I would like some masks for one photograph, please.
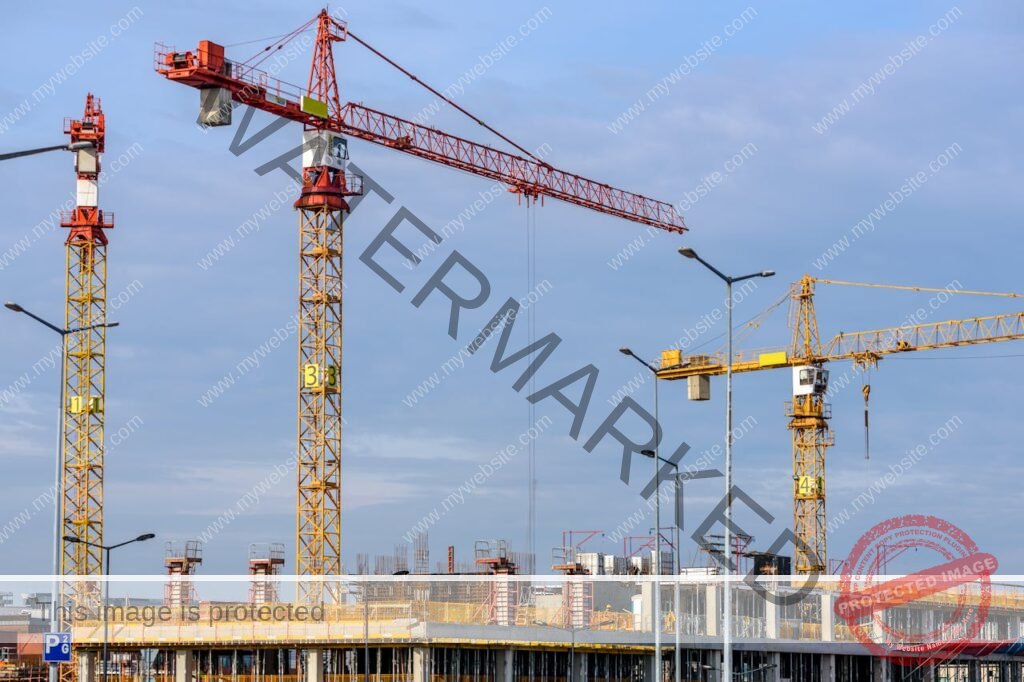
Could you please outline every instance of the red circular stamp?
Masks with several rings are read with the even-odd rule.
[[[986,621],[991,598],[990,577],[999,565],[993,555],[981,552],[974,541],[958,527],[934,516],[908,515],[880,522],[860,538],[849,555],[840,579],[840,593],[835,602],[835,613],[849,628],[854,637],[874,655],[901,663],[919,665],[923,659],[933,661],[954,657],[975,641]],[[892,577],[884,575],[886,564],[909,551],[916,553],[915,563],[928,566],[911,574]]]

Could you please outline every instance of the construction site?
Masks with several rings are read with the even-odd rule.
[[[893,327],[820,333],[816,297],[821,289],[1003,303],[1022,294],[892,279],[880,283],[789,272],[790,286],[763,310],[733,322],[734,284],[777,276],[768,269],[740,277],[726,276],[694,249],[680,206],[562,170],[469,111],[464,104],[351,31],[343,13],[327,8],[286,34],[228,45],[227,37],[154,47],[149,76],[170,91],[167,117],[192,117],[204,136],[258,113],[300,135],[289,161],[301,160],[301,174],[287,203],[297,215],[297,305],[293,329],[298,364],[282,356],[265,360],[288,371],[295,432],[283,435],[256,416],[248,428],[269,442],[292,441],[293,463],[282,476],[294,514],[294,538],[248,538],[248,555],[231,558],[232,573],[206,571],[213,550],[207,534],[180,538],[159,528],[117,544],[104,530],[108,513],[130,519],[132,512],[106,510],[105,488],[133,464],[106,455],[128,437],[108,424],[107,368],[120,359],[106,348],[119,297],[108,286],[107,253],[116,219],[100,195],[109,128],[130,113],[105,110],[99,92],[84,94],[84,110],[64,120],[65,144],[3,154],[2,159],[69,151],[74,157],[74,206],[59,215],[64,237],[64,320],[48,322],[23,301],[7,300],[5,330],[22,314],[60,334],[60,415],[53,503],[54,528],[52,570],[29,576],[0,570],[0,682],[791,682],[1024,682],[1024,581],[1000,575],[998,560],[958,526],[929,514],[908,514],[876,524],[849,546],[833,547],[826,498],[835,483],[825,471],[834,444],[830,367],[848,367],[860,389],[837,399],[856,406],[859,433],[846,434],[866,460],[878,457],[875,440],[896,422],[872,412],[871,373],[888,359],[946,350],[943,361],[970,347],[1024,340],[1024,311],[987,313],[936,321],[920,314]],[[486,276],[457,250],[438,265],[417,244],[438,245],[448,237],[406,211],[404,232],[390,221],[361,254],[343,248],[348,216],[366,196],[388,194],[356,164],[364,142],[498,185],[529,217],[547,201],[565,203],[584,218],[595,213],[673,237],[672,255],[725,283],[728,339],[718,350],[669,341],[653,363],[621,347],[654,385],[653,415],[639,392],[600,408],[590,405],[598,370],[591,363],[549,384],[536,378],[562,339],[536,335],[533,306],[511,297],[463,348],[529,395],[529,424],[537,424],[534,404],[553,398],[572,418],[568,436],[589,453],[606,439],[622,457],[621,481],[629,484],[630,463],[655,476],[644,490],[642,524],[633,530],[593,529],[583,502],[576,518],[559,519],[561,538],[539,533],[534,435],[518,441],[529,458],[529,488],[518,504],[527,514],[527,539],[449,537],[451,526],[440,526],[443,555],[431,554],[429,527],[459,505],[442,494],[441,515],[414,528],[389,554],[355,549],[343,527],[342,485],[373,487],[343,469],[345,414],[362,396],[345,390],[343,364],[365,363],[345,347],[351,334],[371,334],[361,322],[343,325],[342,298],[361,296],[343,281],[343,265],[368,268],[395,292],[405,288],[393,256],[434,272],[410,302],[442,302],[449,337],[459,337],[460,312],[495,309]],[[783,488],[791,509],[770,508],[733,483],[733,374],[784,376],[770,448],[790,450]],[[341,97],[335,52],[354,45],[494,138],[491,146]],[[699,403],[726,396],[726,414],[713,417],[722,449],[700,467],[683,458],[691,447],[664,439],[658,390]],[[111,550],[136,542],[159,546],[164,560],[147,575],[110,575]],[[308,82],[299,86],[279,79],[273,61],[302,41],[309,46]],[[684,524],[684,489],[701,478],[716,489],[708,518]],[[773,347],[750,349],[744,341],[782,309],[787,337]],[[928,449],[885,458],[908,471],[960,424],[952,419],[939,427]],[[777,540],[743,530],[752,513],[787,526]],[[611,410],[596,431],[580,432],[588,408]],[[933,567],[903,572],[921,549],[938,557]],[[514,455],[480,464],[483,481]],[[173,202],[216,202],[219,184],[204,197],[174,197]],[[643,437],[617,425],[630,419],[651,427]],[[511,340],[515,325],[529,329],[526,344]],[[558,494],[575,496],[571,483],[558,482]],[[197,106],[181,107],[187,89]],[[1013,400],[993,389],[992,401]]]

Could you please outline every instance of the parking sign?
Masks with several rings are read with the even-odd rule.
[[[61,662],[70,662],[71,658],[71,633],[61,632],[56,633],[45,633],[43,639],[43,658],[44,662],[58,663]]]

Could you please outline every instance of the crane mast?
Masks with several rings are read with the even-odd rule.
[[[814,359],[820,355],[821,348],[813,297],[813,279],[803,278],[792,298],[793,328],[792,356],[806,360],[807,364],[795,372],[792,401],[787,404],[788,427],[792,434],[794,521],[794,533],[797,540],[794,550],[794,566],[798,573],[823,573],[826,568],[826,535],[825,472],[826,450],[835,443],[829,429],[830,405],[826,402],[827,372]]]
[[[316,122],[305,125],[302,190],[294,205],[299,214],[299,266],[298,337],[300,372],[299,379],[297,456],[298,492],[296,527],[297,574],[302,575],[337,575],[341,573],[341,453],[342,408],[341,377],[342,343],[342,265],[344,212],[349,208],[345,197],[356,193],[356,182],[346,182],[344,140],[324,130],[324,126]],[[332,51],[333,42],[344,39],[344,28],[324,12],[320,15],[308,90],[337,113],[340,108]],[[321,582],[299,582],[299,601],[316,604],[334,600],[334,590]]]
[[[103,544],[104,432],[106,329],[102,325],[106,322],[107,254],[108,241],[105,231],[114,227],[114,215],[97,207],[101,157],[105,143],[105,119],[99,99],[88,93],[82,118],[65,122],[65,132],[72,142],[91,142],[93,147],[77,150],[75,164],[77,183],[75,209],[61,214],[61,225],[69,230],[66,242],[66,289],[65,330],[82,330],[64,334],[63,372],[66,401],[62,408],[63,452],[62,467],[61,536],[77,538],[81,543],[62,540],[61,575],[76,576],[102,575],[103,571],[103,552],[96,547]],[[98,586],[87,581],[61,587],[63,603],[62,615],[72,612],[69,607],[87,604],[92,607],[98,604]]]

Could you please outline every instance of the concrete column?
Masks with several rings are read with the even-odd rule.
[[[834,622],[834,594],[830,592],[824,592],[820,595],[821,601],[821,641],[828,642],[834,641],[834,635],[835,631]]]
[[[720,612],[718,596],[718,585],[711,584],[705,587],[706,592],[705,605],[705,633],[707,636],[716,637],[720,635],[719,624]]]
[[[97,653],[93,651],[77,651],[78,670],[78,674],[77,678],[79,682],[96,682],[97,674]]]
[[[515,620],[515,616],[513,606],[513,593],[518,587],[518,583],[510,583],[507,578],[497,576],[491,584],[494,602],[495,624],[503,626],[510,626],[514,624]]]
[[[412,674],[413,682],[429,682],[429,671],[430,653],[428,649],[419,647],[412,650]]]
[[[643,666],[643,676],[644,682],[660,682],[657,677],[655,658],[653,654],[644,657],[646,660]]]
[[[640,614],[639,631],[646,632],[653,632],[653,627],[652,615],[654,610],[653,605],[653,584],[650,582],[645,582],[641,584]]]
[[[777,652],[768,654],[768,663],[773,666],[773,667],[764,672],[766,673],[764,682],[778,682],[780,676],[781,654]]]
[[[324,654],[323,650],[307,650],[305,653],[305,661],[304,682],[323,682],[324,676]]]
[[[889,661],[887,659],[878,657],[872,657],[872,678],[873,682],[891,682]]]
[[[871,637],[872,641],[882,643],[886,641],[886,634],[879,620],[886,618],[886,613],[883,611],[877,614],[877,618],[873,616],[869,625],[871,629]]]
[[[496,651],[495,669],[495,682],[513,682],[513,673],[514,649],[504,649]]]
[[[713,667],[713,670],[707,671],[707,679],[711,682],[727,682],[726,677],[723,673],[723,658],[724,654],[722,649],[711,651],[710,662]]]
[[[833,682],[835,679],[835,655],[831,654],[820,654],[820,676],[821,682]]]
[[[765,637],[768,639],[778,639],[779,635],[779,608],[774,599],[765,597]]]
[[[194,658],[192,650],[176,650],[174,654],[175,656],[175,682],[192,682],[195,676]]]
[[[570,682],[586,682],[586,654],[576,650],[572,655],[572,668],[570,676]]]

